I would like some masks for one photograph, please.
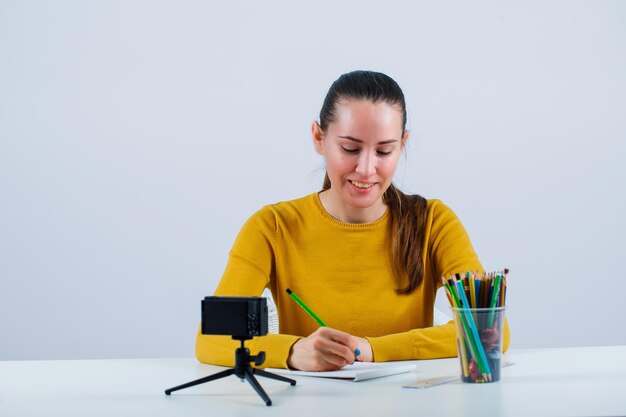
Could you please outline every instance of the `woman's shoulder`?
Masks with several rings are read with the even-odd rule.
[[[429,198],[425,199],[426,203],[427,218],[429,223],[434,223],[447,222],[451,220],[459,220],[454,210],[441,200],[442,199],[435,198]]]
[[[456,212],[449,206],[440,199],[427,199],[427,223],[429,223],[432,231],[437,230],[448,230],[451,228],[464,228]]]
[[[267,215],[270,213],[279,217],[288,217],[312,210],[316,204],[315,202],[317,193],[313,193],[305,196],[293,199],[281,201],[265,205],[257,212]]]
[[[317,197],[317,192],[293,199],[287,200],[282,201],[271,204],[267,206],[279,211],[292,210],[300,210],[307,209],[314,205]]]
[[[288,222],[291,220],[300,218],[315,209],[316,203],[317,193],[313,193],[311,194],[297,198],[268,204],[262,207],[253,214],[250,219],[252,221],[260,221],[264,223],[272,223],[276,224],[279,220],[281,223]]]
[[[428,210],[434,212],[439,213],[448,211],[452,211],[452,209],[440,199],[436,198],[427,198],[426,201]]]
[[[417,205],[422,207],[422,210],[425,207],[429,217],[433,215],[452,210],[438,198],[427,198],[422,196],[418,194],[413,194],[409,196]]]

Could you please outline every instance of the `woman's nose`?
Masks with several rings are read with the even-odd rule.
[[[375,173],[376,167],[376,160],[375,156],[374,156],[369,153],[363,152],[360,156],[356,169],[356,173],[365,177],[371,176]]]

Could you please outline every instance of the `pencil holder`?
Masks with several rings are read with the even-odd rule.
[[[461,377],[464,382],[473,383],[495,382],[500,380],[501,361],[503,345],[503,326],[505,318],[505,306],[495,308],[451,308],[454,316],[457,343],[461,369]]]

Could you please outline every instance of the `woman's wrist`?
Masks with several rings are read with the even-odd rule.
[[[358,360],[362,362],[374,362],[373,356],[373,352],[371,346],[369,342],[366,338],[359,338],[358,344],[358,348],[360,353],[357,357]]]
[[[294,346],[299,343],[302,339],[300,338],[296,340],[296,341],[290,348],[288,356],[286,363],[288,369],[293,370],[298,370],[296,366],[295,367],[292,361],[294,349]]]

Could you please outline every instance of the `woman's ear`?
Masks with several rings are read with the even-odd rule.
[[[405,146],[407,141],[409,137],[410,130],[405,130],[402,136],[401,142],[403,147]]]
[[[319,154],[324,155],[324,134],[318,122],[314,121],[311,128],[313,141],[316,150]]]

